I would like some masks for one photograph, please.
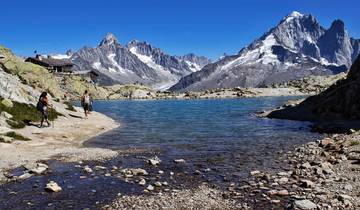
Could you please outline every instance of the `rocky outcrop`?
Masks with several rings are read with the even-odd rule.
[[[29,96],[36,94],[29,91],[29,87],[25,87],[24,85],[19,85],[19,89],[15,87],[18,86],[18,83],[29,85],[39,91],[48,91],[53,97],[57,98],[61,98],[62,92],[59,85],[54,78],[53,74],[49,73],[46,69],[40,66],[27,62],[25,62],[20,58],[15,55],[8,49],[0,46],[0,53],[6,56],[4,57],[6,58],[0,59],[0,70],[1,78],[5,78],[0,80],[2,91],[1,92],[3,97],[10,93],[9,97],[10,97],[19,102],[24,102],[30,100]],[[15,77],[10,76],[15,74]],[[8,88],[8,91],[4,90]]]
[[[275,88],[295,88],[302,92],[306,94],[310,94],[314,95],[319,93],[323,91],[328,88],[339,80],[346,78],[346,74],[345,72],[334,75],[320,76],[311,76],[307,77],[297,80],[291,80],[291,81],[279,84],[274,84],[268,87]]]
[[[242,49],[237,55],[227,56],[212,64],[206,66],[200,71],[187,76],[181,79],[177,84],[169,89],[173,91],[198,91],[217,88],[229,88],[238,86],[245,87],[261,87],[284,82],[291,80],[295,80],[312,75],[331,75],[346,71],[359,53],[359,40],[350,38],[345,28],[344,23],[340,20],[336,20],[329,29],[324,29],[312,15],[305,15],[297,12],[293,12],[280,21],[280,23],[248,46]]]
[[[347,78],[339,81],[323,92],[315,96],[310,97],[295,107],[290,107],[274,111],[267,116],[271,118],[292,119],[295,120],[318,121],[352,120],[360,120],[360,98],[359,94],[360,88],[360,55],[352,66],[347,76]]]

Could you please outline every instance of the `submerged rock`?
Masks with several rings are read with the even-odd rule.
[[[45,190],[51,192],[59,192],[63,189],[56,183],[57,182],[51,181],[50,182],[46,184]]]
[[[33,175],[29,173],[25,173],[21,175],[17,178],[21,180],[27,179],[33,176]]]
[[[157,187],[161,187],[162,185],[162,183],[160,182],[156,182],[153,184]]]
[[[257,170],[253,171],[251,171],[250,174],[252,176],[256,176],[261,174],[261,172]]]
[[[45,164],[41,163],[29,163],[22,166],[29,171],[31,173],[39,175],[45,172],[48,168],[49,167]]]
[[[41,174],[45,172],[48,168],[49,167],[45,164],[41,163],[37,163],[35,168],[30,169],[30,172],[36,174],[40,175]]]
[[[184,163],[187,162],[183,159],[175,159],[174,162],[177,163]]]
[[[88,173],[93,173],[93,171],[89,166],[85,166],[84,169],[85,172]]]
[[[146,184],[146,180],[145,179],[141,179],[139,182],[139,185],[144,186]]]
[[[107,168],[103,166],[95,166],[94,169],[98,171],[99,170],[106,170]]]
[[[149,191],[153,191],[154,189],[155,188],[151,185],[148,185],[147,190]]]
[[[127,170],[130,171],[132,175],[138,176],[139,175],[144,175],[144,176],[148,175],[148,172],[146,170],[139,168],[132,168]]]
[[[160,164],[161,160],[156,156],[153,158],[149,158],[148,161],[149,164],[155,166],[159,164]]]

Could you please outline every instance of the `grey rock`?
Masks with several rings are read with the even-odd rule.
[[[146,180],[145,179],[141,179],[139,182],[139,185],[144,186],[146,184]]]
[[[93,173],[93,171],[89,166],[85,166],[84,169],[85,172],[88,173]]]
[[[354,190],[353,189],[353,186],[350,184],[348,184],[344,186],[344,189],[350,191]]]
[[[7,119],[11,119],[13,116],[7,112],[3,111],[0,113],[0,117],[1,116]]]
[[[304,169],[308,169],[312,168],[312,167],[309,162],[306,162],[302,164],[300,168]]]
[[[25,172],[27,173],[21,174],[23,175],[18,176],[18,179],[22,180],[27,179],[33,176],[32,175],[32,174]]]
[[[1,103],[5,106],[9,108],[12,108],[13,106],[13,102],[9,99],[6,98],[2,100]]]
[[[6,136],[0,136],[0,142],[7,143],[12,143],[14,139],[15,138],[13,138]]]
[[[129,171],[133,174],[131,175],[139,176],[137,175],[141,175],[145,176],[149,174],[148,173],[146,170],[139,168],[132,168],[134,169],[129,169]]]
[[[352,197],[348,195],[344,194],[340,194],[338,197],[338,200],[342,202],[345,202],[346,200],[350,200],[348,201],[352,200]]]
[[[44,164],[40,163],[39,164],[38,162],[37,167],[30,169],[30,172],[36,174],[40,175],[41,174],[45,172],[48,168],[48,166]]]
[[[317,209],[317,205],[309,200],[296,200],[294,203],[295,207],[296,207],[302,210],[306,210]]]
[[[157,187],[161,187],[162,185],[162,183],[158,181],[153,184]]]
[[[6,127],[0,126],[0,134],[6,135],[5,134],[12,131],[11,129]]]
[[[155,188],[151,185],[147,185],[149,186],[146,188],[148,191],[153,191],[154,189]]]
[[[149,158],[148,161],[149,164],[155,166],[159,164],[160,164],[161,160],[157,157],[153,157],[155,158]]]
[[[315,187],[315,183],[309,180],[301,180],[300,182],[300,186],[306,188],[314,188]]]
[[[250,174],[252,176],[257,176],[261,174],[261,172],[257,170],[253,171],[251,171]]]
[[[187,162],[183,159],[175,159],[174,162],[177,163],[184,163]]]
[[[94,167],[94,169],[98,171],[99,170],[106,170],[107,168],[106,167],[97,165],[97,166]]]
[[[59,192],[63,189],[56,183],[57,182],[51,181],[50,182],[46,184],[45,190],[51,192]]]

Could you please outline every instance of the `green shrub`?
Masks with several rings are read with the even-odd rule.
[[[16,129],[20,129],[25,127],[25,123],[23,122],[10,119],[6,120],[7,124],[12,128]]]
[[[76,112],[76,110],[73,105],[70,101],[65,101],[64,104],[68,106],[67,107],[66,109],[71,111]]]
[[[355,142],[354,140],[350,142],[350,146],[355,146],[360,144],[360,142],[356,141]]]
[[[28,138],[14,132],[9,132],[4,135],[7,136],[13,138],[17,140],[25,141],[29,141],[32,140]]]

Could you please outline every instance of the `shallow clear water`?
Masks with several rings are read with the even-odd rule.
[[[157,100],[97,101],[94,106],[96,110],[106,114],[120,122],[121,127],[91,140],[86,145],[91,146],[111,148],[117,149],[142,148],[156,150],[168,159],[183,158],[195,164],[199,164],[222,170],[228,170],[232,172],[239,170],[243,172],[256,168],[271,168],[276,154],[291,149],[295,145],[314,140],[319,134],[310,133],[308,127],[309,123],[283,120],[263,119],[257,117],[253,114],[258,111],[274,108],[295,97],[263,97],[257,98],[210,100]]]
[[[54,160],[44,162],[49,166],[49,170],[44,174],[21,181],[11,182],[0,187],[0,209],[98,209],[103,205],[107,204],[117,197],[119,192],[124,195],[143,194],[144,187],[134,183],[140,177],[129,178],[125,177],[116,170],[111,170],[113,166],[120,168],[142,168],[149,172],[146,182],[151,183],[158,181],[168,181],[170,189],[178,189],[195,187],[203,182],[208,182],[226,190],[233,181],[238,188],[247,182],[250,170],[266,170],[275,172],[289,165],[278,158],[280,154],[291,149],[295,146],[319,138],[318,134],[309,132],[308,123],[302,122],[266,119],[257,118],[253,113],[257,111],[274,108],[295,97],[268,97],[262,98],[212,100],[109,101],[98,101],[94,104],[95,109],[112,117],[121,123],[121,127],[92,139],[87,142],[87,146],[102,147],[117,149],[140,148],[138,153],[126,153],[106,161],[85,161],[81,163],[64,163]],[[56,181],[64,190],[56,194],[44,192],[44,186],[51,180]],[[267,202],[261,202],[260,192],[257,199],[253,204],[253,209],[274,209],[274,206],[269,207]],[[105,170],[95,171],[90,175],[83,170],[85,164],[93,168],[97,165],[105,166]],[[155,167],[148,164],[146,159],[156,155],[162,160],[161,164]],[[176,158],[182,158],[186,160],[186,164],[175,164],[172,160]],[[289,204],[285,197],[278,207],[282,209]],[[21,167],[11,172],[15,175],[22,173],[25,169]],[[170,171],[175,172],[176,176],[170,176]],[[252,202],[255,197],[245,198]],[[165,171],[163,175],[159,175],[159,170]],[[164,189],[160,188],[154,192],[160,192]]]

